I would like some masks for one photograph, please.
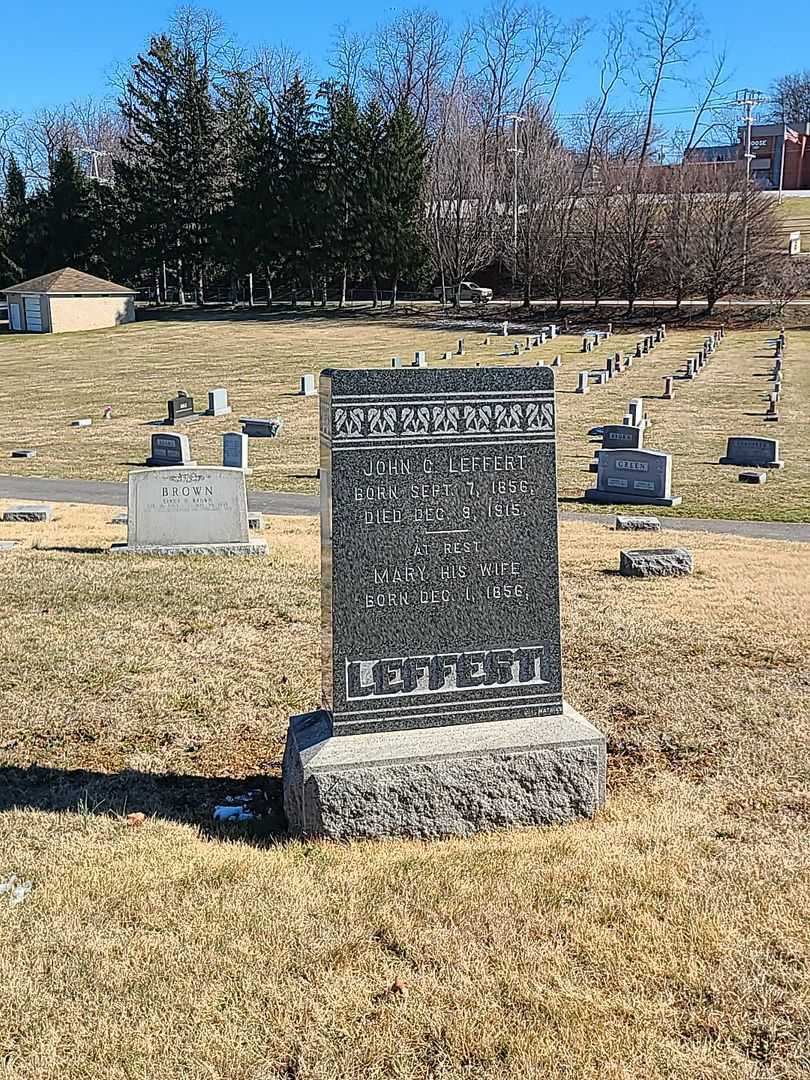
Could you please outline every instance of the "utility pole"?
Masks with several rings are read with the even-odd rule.
[[[741,287],[746,286],[749,229],[749,192],[751,176],[751,162],[754,156],[751,151],[751,139],[753,120],[753,109],[764,102],[766,98],[760,91],[744,89],[737,92],[735,100],[738,105],[745,108],[744,122],[746,131],[745,138],[746,184],[741,279]]]
[[[106,151],[100,150],[90,147],[82,147],[81,152],[88,155],[89,159],[87,173],[88,180],[89,179],[102,184],[110,184],[109,180],[101,176],[99,165],[99,159],[107,155]]]
[[[502,118],[511,120],[513,127],[513,145],[507,148],[507,152],[514,154],[513,171],[513,284],[517,274],[518,250],[518,219],[519,215],[518,204],[518,155],[524,152],[518,146],[518,123],[523,121],[527,118],[517,113],[509,113]]]

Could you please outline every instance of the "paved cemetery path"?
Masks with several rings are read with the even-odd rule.
[[[127,507],[127,483],[122,483],[0,475],[0,498],[7,499],[96,504]],[[273,515],[288,516],[312,516],[319,512],[318,497],[294,493],[249,491],[248,498],[250,509]]]
[[[96,504],[125,507],[127,503],[127,484],[121,483],[0,475],[0,498],[7,499]],[[756,538],[776,539],[810,543],[810,522],[794,523],[675,517],[664,516],[661,520],[665,527],[678,531],[702,531]],[[249,509],[277,516],[313,516],[319,513],[318,496],[297,493],[248,491]],[[612,521],[612,515],[561,510],[560,516],[563,521],[583,521],[606,524]],[[655,507],[643,508],[648,514],[655,514]],[[633,512],[625,508],[617,507],[616,512]]]

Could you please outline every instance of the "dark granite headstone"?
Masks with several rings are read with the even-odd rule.
[[[770,468],[781,468],[783,463],[779,458],[779,443],[777,439],[738,436],[728,438],[726,453],[720,460],[720,464],[747,466],[756,466]]]
[[[603,450],[598,457],[597,487],[585,490],[585,498],[589,501],[603,503],[628,503],[670,506],[680,505],[681,497],[671,495],[671,480],[672,460],[669,454],[651,450]]]
[[[194,411],[193,398],[184,394],[171,398],[167,404],[168,414],[165,422],[170,425],[196,418]]]
[[[466,724],[556,714],[562,709],[553,372],[548,367],[445,370],[330,370],[321,377],[321,409],[323,706],[330,714],[333,735]]]
[[[151,439],[151,453],[145,464],[151,467],[186,466],[196,465],[195,461],[191,460],[189,441],[187,435],[175,434],[152,434]]]
[[[639,449],[643,447],[643,428],[639,426],[622,424],[622,425],[603,425],[602,450],[626,449]]]

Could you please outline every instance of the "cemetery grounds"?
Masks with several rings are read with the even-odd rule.
[[[111,330],[62,335],[0,336],[0,457],[8,463],[3,470],[19,475],[125,481],[128,471],[145,463],[153,432],[172,429],[189,435],[194,458],[201,464],[221,463],[221,434],[238,428],[238,417],[281,417],[284,425],[279,439],[250,440],[251,489],[317,492],[317,397],[298,397],[299,376],[331,366],[389,366],[392,355],[408,363],[417,349],[425,349],[430,365],[537,363],[560,353],[563,365],[556,369],[559,491],[562,508],[595,510],[581,496],[596,480],[586,469],[597,446],[586,435],[595,424],[620,423],[630,399],[642,397],[653,426],[645,434],[645,447],[673,454],[673,491],[684,500],[672,513],[689,517],[805,521],[810,517],[810,331],[790,330],[778,424],[764,423],[775,324],[730,330],[714,358],[694,381],[675,379],[676,397],[671,401],[662,400],[664,375],[681,373],[706,336],[705,323],[676,331],[622,375],[582,396],[574,393],[580,370],[600,368],[614,351],[632,351],[638,339],[673,312],[661,308],[635,329],[618,332],[592,353],[582,354],[580,333],[564,335],[516,358],[512,346],[555,315],[521,320],[524,328],[505,339],[497,334],[498,322],[486,326],[418,312],[374,315],[367,310],[342,316],[208,313],[147,319]],[[786,469],[771,473],[766,484],[755,489],[737,482],[738,469],[718,465],[728,434],[778,437]],[[205,409],[208,389],[226,387],[234,413],[168,429],[154,424],[166,415],[166,401],[180,388],[192,394],[197,410]],[[9,453],[17,447],[36,447],[37,458],[10,462]],[[467,355],[442,361],[464,335]],[[92,417],[92,428],[71,428],[70,420]],[[104,405],[113,407],[113,420],[101,420]],[[603,327],[610,313],[600,312],[593,325]]]
[[[810,991],[807,749],[810,726],[810,545],[695,533],[617,534],[599,524],[563,522],[560,534],[566,698],[609,737],[608,803],[596,819],[561,828],[519,830],[440,842],[312,843],[285,840],[279,810],[281,752],[289,715],[310,709],[319,697],[319,556],[315,519],[268,519],[269,559],[113,559],[106,550],[126,535],[110,508],[58,504],[50,524],[0,523],[0,538],[23,541],[2,557],[3,607],[0,622],[0,870],[33,881],[31,894],[15,908],[0,900],[0,1075],[19,1080],[145,1078],[329,1080],[350,1077],[630,1080],[799,1080],[810,1066]],[[126,332],[105,370],[85,359],[100,334],[67,340],[79,367],[54,386],[55,342],[35,341],[44,365],[27,379],[26,420],[3,439],[17,446],[45,414],[55,456],[18,464],[51,475],[120,478],[147,453],[142,419],[157,418],[173,390],[228,386],[236,415],[284,415],[286,436],[255,452],[250,487],[282,487],[298,471],[302,490],[313,490],[315,401],[293,398],[299,373],[374,355],[382,364],[423,344],[432,358],[461,334],[380,323],[356,352],[321,326],[306,322],[319,347],[276,345],[248,361],[262,326],[251,321],[243,331],[254,343],[224,343],[200,366],[193,337],[200,325],[142,324],[150,332],[180,334],[184,352],[170,371],[158,351],[130,354]],[[790,331],[780,423],[761,427],[779,443],[786,467],[760,490],[736,485],[736,470],[698,465],[721,456],[725,434],[757,432],[734,424],[744,407],[761,408],[756,374],[767,369],[762,332],[730,335],[709,367],[672,402],[649,401],[650,410],[674,408],[664,449],[676,452],[673,487],[693,515],[701,497],[725,516],[806,517],[806,335]],[[582,470],[593,449],[581,436],[586,425],[620,417],[629,398],[643,395],[645,362],[668,374],[675,336],[621,378],[581,399],[561,393],[561,494],[594,481]],[[695,552],[695,576],[650,582],[617,577],[619,547],[685,545]],[[212,809],[231,793],[257,791],[258,823],[226,828],[212,824]],[[235,426],[233,417],[188,427],[197,459],[217,462],[219,431]],[[572,337],[541,351],[564,354],[560,386],[570,391],[582,366]],[[698,403],[723,394],[732,417],[698,422]],[[92,414],[94,442],[53,422]],[[121,419],[120,430],[94,419],[108,401]],[[783,508],[758,514],[749,509],[760,496]],[[732,349],[751,377],[730,376]],[[686,438],[699,445],[690,474]]]

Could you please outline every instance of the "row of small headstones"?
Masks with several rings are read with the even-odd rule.
[[[543,345],[557,336],[557,328],[555,324],[551,324],[535,335],[526,335],[525,344],[518,341],[514,342],[513,355],[520,355],[524,352]],[[455,351],[444,351],[440,358],[445,361],[451,360],[455,356],[466,356],[465,338],[459,338]],[[414,361],[408,366],[422,368],[429,366],[426,350],[419,350],[414,353]],[[401,368],[405,366],[401,357],[395,355],[390,362],[392,368]],[[503,322],[502,327],[502,336],[508,336],[508,322]],[[491,342],[491,336],[484,336],[482,346],[488,346]],[[556,356],[553,362],[553,366],[559,366],[562,357]]]
[[[595,385],[604,385],[608,381],[633,366],[633,361],[653,351],[655,345],[666,339],[666,324],[660,324],[653,333],[646,335],[636,343],[635,356],[629,353],[616,352],[613,357],[607,359],[605,369],[593,373],[588,370],[579,372],[576,393],[585,394],[589,392],[591,375]],[[590,331],[583,339],[583,352],[591,352],[594,346],[593,342],[595,335],[599,335],[598,341],[604,340],[612,335],[612,324],[609,322],[607,331]]]
[[[787,341],[784,326],[780,331],[775,343],[774,366],[771,374],[772,382],[772,387],[768,395],[768,408],[764,417],[765,421],[779,421],[778,405],[781,397],[781,390],[783,374],[784,357],[787,347]]]

